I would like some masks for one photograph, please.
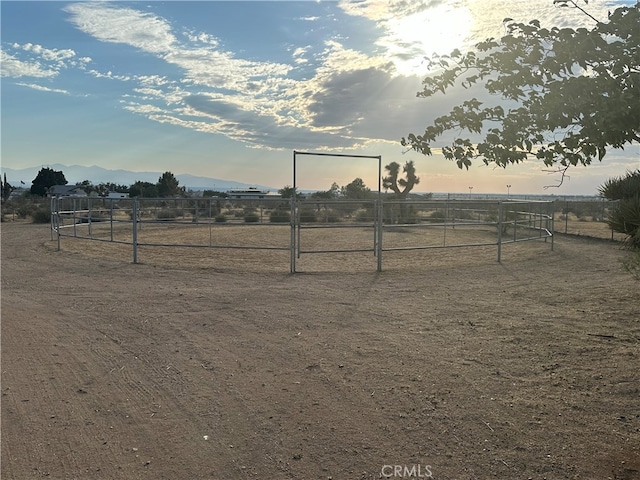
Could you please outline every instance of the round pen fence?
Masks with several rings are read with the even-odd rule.
[[[548,242],[553,250],[554,201],[388,200],[379,195],[375,200],[320,200],[308,198],[284,199],[279,197],[247,198],[133,198],[54,197],[51,202],[52,239],[57,239],[59,251],[63,238],[73,238],[131,246],[131,261],[138,263],[141,249],[153,248],[230,249],[280,252],[283,264],[288,260],[290,273],[298,272],[297,261],[307,254],[371,254],[375,259],[378,271],[382,270],[384,257],[405,251],[450,248],[495,248],[497,261],[501,262],[503,245],[518,242],[538,240]]]

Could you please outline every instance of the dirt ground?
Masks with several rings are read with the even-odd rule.
[[[640,285],[620,266],[625,252],[615,243],[560,236],[553,251],[542,241],[505,246],[502,265],[496,262],[495,251],[460,249],[388,253],[384,272],[377,273],[371,255],[310,255],[299,260],[302,273],[288,274],[287,252],[140,249],[141,264],[132,264],[129,252],[107,243],[65,239],[59,252],[46,225],[2,223],[2,397],[2,480],[48,477],[54,479],[376,479],[380,478],[491,479],[639,479],[640,471]]]

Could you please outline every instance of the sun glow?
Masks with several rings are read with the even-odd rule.
[[[405,16],[397,16],[390,19],[385,24],[388,34],[379,44],[385,47],[396,67],[398,73],[405,75],[423,75],[429,72],[424,59],[435,53],[440,54],[449,54],[455,49],[463,49],[469,35],[472,24],[472,16],[467,7],[446,3]]]

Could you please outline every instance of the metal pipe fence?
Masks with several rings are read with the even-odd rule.
[[[602,198],[594,198],[587,200],[556,200],[554,203],[554,215],[556,228],[555,232],[571,235],[576,235],[615,240],[622,240],[624,235],[618,234],[611,229],[606,221],[610,213],[617,205],[619,201],[613,201]]]
[[[554,214],[556,209],[552,201],[426,200],[391,200],[385,199],[339,200],[263,198],[259,199],[197,198],[135,198],[127,199],[56,197],[51,200],[51,234],[57,236],[58,250],[64,237],[131,245],[133,263],[138,263],[140,247],[169,247],[215,249],[277,250],[290,252],[290,273],[296,273],[296,260],[308,254],[369,252],[377,258],[377,270],[382,271],[384,253],[445,248],[496,247],[498,263],[502,258],[502,246],[510,243],[535,240],[549,241],[553,250]],[[257,235],[253,228],[262,228],[266,235]]]

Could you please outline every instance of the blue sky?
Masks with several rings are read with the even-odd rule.
[[[465,172],[436,154],[430,158],[405,150],[398,141],[411,132],[420,133],[430,121],[461,99],[454,94],[430,100],[414,97],[426,72],[422,58],[435,52],[447,53],[456,48],[466,50],[479,40],[503,34],[502,20],[507,16],[523,22],[538,18],[545,25],[589,26],[589,19],[574,10],[554,7],[552,0],[455,0],[363,1],[101,2],[1,1],[1,131],[2,167],[15,168],[59,163],[138,171],[169,171],[279,187],[292,183],[292,150],[361,155],[382,155],[383,162],[414,160],[421,180],[420,191],[445,192],[503,192],[510,183],[512,193],[593,194],[605,179],[640,167],[640,151],[637,145],[607,155],[602,164],[572,168],[569,180],[558,190],[543,190],[558,180],[533,161],[499,170],[477,163]],[[371,188],[377,186],[377,168],[371,161],[307,156],[298,165],[298,185],[304,189],[328,189],[334,180],[341,186],[360,176]],[[592,0],[586,7],[595,16],[605,19],[607,10],[633,2]]]

